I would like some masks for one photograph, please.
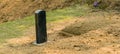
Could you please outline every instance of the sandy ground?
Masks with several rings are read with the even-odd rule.
[[[95,30],[92,30],[86,33],[79,35],[73,35],[69,34],[72,36],[63,36],[58,33],[62,31],[61,30],[65,28],[66,26],[71,25],[76,22],[79,21],[79,22],[81,21],[85,21],[87,18],[82,17],[78,18],[63,20],[55,22],[52,22],[48,24],[48,40],[49,42],[42,44],[38,46],[32,44],[32,41],[33,43],[35,39],[34,35],[35,33],[34,31],[28,32],[25,34],[28,35],[20,38],[16,38],[8,40],[7,39],[7,43],[3,44],[4,45],[0,47],[0,54],[120,54],[120,16],[118,15],[111,15],[113,16],[104,17],[114,22],[110,24],[105,27],[99,28]],[[34,29],[34,27],[31,27],[29,31]]]

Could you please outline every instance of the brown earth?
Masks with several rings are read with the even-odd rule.
[[[72,2],[74,0],[64,0],[66,1],[62,0],[57,1],[59,0],[0,0],[0,24],[2,22],[6,22],[10,20],[18,19],[22,18],[26,16],[32,15],[33,14],[35,10],[41,9],[48,10],[52,10],[65,7],[68,6],[75,4]]]
[[[84,0],[86,1],[82,0],[0,0],[0,23],[9,21],[17,19],[24,18],[24,17],[32,15],[35,11],[36,10],[41,9],[48,10],[52,10],[62,8],[69,6],[71,6],[75,4],[84,4],[88,3],[89,5],[94,4],[92,3],[96,0]],[[120,8],[119,9],[120,5],[119,3],[120,1],[116,0],[102,0],[102,2],[99,6],[100,9],[106,9],[104,8],[113,9],[119,10]]]
[[[103,15],[103,12],[97,12],[95,13],[93,13],[87,16],[78,18],[71,19],[67,19],[59,21],[48,23],[48,40],[49,42],[42,44],[38,46],[32,44],[30,43],[34,42],[35,38],[34,36],[35,32],[33,31],[34,29],[34,27],[30,27],[32,28],[28,29],[32,31],[25,34],[27,35],[20,38],[16,38],[8,40],[7,41],[7,42],[0,47],[0,54],[9,54],[7,53],[14,54],[120,54],[120,14],[117,14],[115,13],[111,15],[104,13]],[[108,21],[111,23],[107,25],[102,27],[98,27],[96,28],[98,29],[93,29],[92,31],[92,29],[88,31],[85,30],[86,32],[79,35],[77,35],[70,33],[65,32],[62,30],[69,26],[77,23],[89,21],[88,19],[92,19],[94,18],[96,20],[100,20],[104,18],[106,22],[107,21]],[[95,23],[99,22],[99,23],[104,21],[98,21]],[[75,31],[75,32],[79,31],[79,29]],[[67,33],[67,35],[62,35],[64,34]],[[97,15],[95,14],[98,13],[100,13]],[[98,25],[94,24],[97,26],[99,25],[98,23]],[[91,25],[87,25],[88,27]],[[93,20],[92,20],[93,22],[95,21]],[[77,24],[80,25],[82,24]],[[86,29],[85,27],[84,29]],[[63,33],[61,33],[62,31]]]

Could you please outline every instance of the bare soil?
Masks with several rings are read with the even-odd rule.
[[[89,5],[93,4],[94,0],[85,1],[79,0],[58,0],[60,1],[56,0],[0,0],[0,23],[5,22],[11,21],[12,20],[24,18],[24,17],[32,15],[35,11],[36,10],[40,9],[43,10],[41,9],[46,10],[52,10],[62,8],[69,6],[73,6],[75,4],[85,4],[83,3],[87,4],[85,3],[91,3]],[[103,0],[99,7],[101,9],[106,9],[106,8],[110,9],[114,9],[119,11],[120,3],[119,5],[120,1],[116,0],[104,0],[106,1]]]
[[[9,54],[7,53],[12,54],[120,54],[120,15],[118,14],[114,14],[110,15],[104,14],[104,17],[99,11],[100,15],[96,15],[96,13],[99,13],[98,12],[94,13],[93,13],[88,16],[83,17],[79,17],[72,19],[67,19],[59,21],[48,23],[48,42],[40,45],[38,46],[32,44],[35,40],[35,34],[34,36],[35,32],[33,31],[32,33],[32,31],[25,34],[27,35],[20,38],[16,38],[8,40],[7,41],[6,43],[1,46],[0,50],[0,54]],[[107,21],[111,22],[107,25],[105,24],[106,26],[101,27],[97,27],[97,29],[92,29],[88,31],[84,30],[85,31],[87,32],[78,35],[70,33],[63,31],[63,29],[65,29],[67,27],[72,26],[70,25],[75,26],[72,24],[76,24],[77,21],[77,23],[89,21],[88,19],[92,19],[94,18],[96,20],[100,20],[104,18],[106,22]],[[92,20],[94,23],[91,23],[93,24],[97,26],[100,24],[94,24],[95,22],[93,21],[95,20]],[[104,22],[104,20],[102,21],[97,21],[96,23]],[[34,27],[31,27],[30,30],[34,30]],[[79,29],[74,32],[80,31]],[[89,27],[89,25],[85,25],[87,26]],[[81,27],[84,29],[87,29],[85,28]],[[82,25],[80,24],[79,24],[77,25]],[[96,26],[92,26],[94,27]],[[90,26],[92,27],[91,25]],[[65,34],[67,35],[64,35]]]
[[[65,0],[67,1],[62,0],[58,1],[59,0],[49,0],[51,1],[47,0],[0,0],[0,23],[3,22],[11,21],[12,20],[19,19],[23,18],[27,16],[34,15],[32,14],[36,11],[35,10],[41,9],[39,10],[52,10],[56,9],[61,8],[75,4],[71,1],[73,0]]]

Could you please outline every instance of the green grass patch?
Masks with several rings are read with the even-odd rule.
[[[34,15],[30,16],[29,16],[22,19],[13,21],[8,21],[10,22],[0,24],[0,43],[6,42],[4,41],[7,39],[18,37],[23,36],[25,31],[30,27],[35,25]],[[77,6],[79,5],[75,6],[73,8],[73,6],[62,9],[52,10],[54,11],[48,11],[47,14],[47,21],[48,23],[54,21],[60,20],[68,18],[72,18],[82,16],[87,14],[87,11],[85,11],[89,9],[88,8],[84,6]]]

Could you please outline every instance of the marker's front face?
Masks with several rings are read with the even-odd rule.
[[[46,26],[46,12],[41,10],[37,10],[36,12],[35,10],[35,14],[36,28],[36,43],[38,44],[43,43],[47,41],[47,33],[46,29],[47,31]]]

